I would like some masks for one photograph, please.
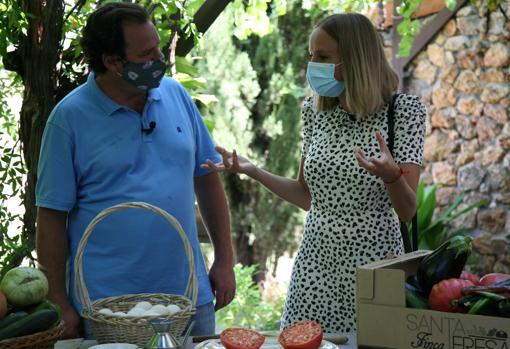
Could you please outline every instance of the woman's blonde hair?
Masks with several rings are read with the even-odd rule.
[[[324,31],[330,36],[337,41],[340,58],[342,63],[341,68],[345,86],[347,108],[358,116],[365,116],[381,109],[390,99],[393,93],[397,90],[399,81],[397,75],[390,66],[384,54],[382,39],[368,18],[360,14],[355,13],[334,14],[321,21],[316,27]],[[338,97],[325,97],[319,96],[316,104],[319,111],[335,108],[339,103]]]

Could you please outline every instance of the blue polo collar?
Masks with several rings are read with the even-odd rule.
[[[100,89],[95,80],[95,76],[94,72],[90,72],[87,78],[86,84],[92,94],[93,98],[97,101],[100,108],[104,110],[107,115],[113,115],[116,111],[126,109],[126,107],[115,102],[110,98]],[[161,101],[161,94],[158,88],[149,89],[148,93],[147,102],[149,103],[153,101]]]

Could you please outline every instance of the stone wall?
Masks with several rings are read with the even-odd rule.
[[[428,106],[427,134],[425,144],[425,166],[423,178],[427,184],[435,183],[438,187],[437,196],[438,205],[443,209],[450,205],[458,194],[463,191],[468,192],[461,207],[465,207],[483,198],[490,202],[487,206],[471,212],[456,220],[453,228],[464,227],[473,230],[478,260],[477,269],[481,272],[510,272],[510,82],[510,0],[502,3],[503,11],[488,12],[485,6],[468,4],[457,13],[415,59],[405,72],[405,90],[420,96]]]

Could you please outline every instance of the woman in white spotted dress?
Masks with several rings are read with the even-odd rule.
[[[215,164],[209,161],[204,167],[219,171],[226,170],[247,174],[287,201],[309,211],[306,220],[304,233],[293,268],[290,285],[282,318],[282,327],[307,319],[318,321],[326,332],[350,332],[356,330],[355,303],[355,273],[358,266],[384,258],[388,254],[397,255],[403,252],[398,220],[393,211],[404,221],[409,221],[416,212],[416,191],[422,159],[426,109],[417,96],[401,94],[396,98],[394,109],[395,114],[394,158],[387,147],[388,137],[388,105],[398,86],[398,79],[386,60],[378,33],[367,18],[358,14],[339,14],[328,17],[317,25],[310,37],[310,61],[307,71],[307,79],[316,96],[306,99],[302,109],[303,131],[302,159],[298,179],[294,180],[275,175],[256,167],[246,159],[222,148],[217,149],[223,156],[223,163]]]

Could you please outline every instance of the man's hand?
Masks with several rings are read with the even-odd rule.
[[[82,322],[80,317],[74,308],[69,304],[62,306],[62,316],[65,326],[65,330],[62,336],[62,339],[78,338],[82,337]]]
[[[381,178],[385,182],[392,182],[401,175],[400,167],[395,162],[381,134],[377,131],[375,136],[380,148],[380,153],[379,157],[367,157],[363,151],[358,148],[354,150],[354,155],[359,165],[365,169],[371,174]]]
[[[211,284],[212,290],[215,295],[216,300],[215,305],[215,310],[219,310],[227,305],[234,299],[235,295],[236,286],[235,277],[234,271],[231,264],[219,262],[215,260],[209,272],[209,279]]]

